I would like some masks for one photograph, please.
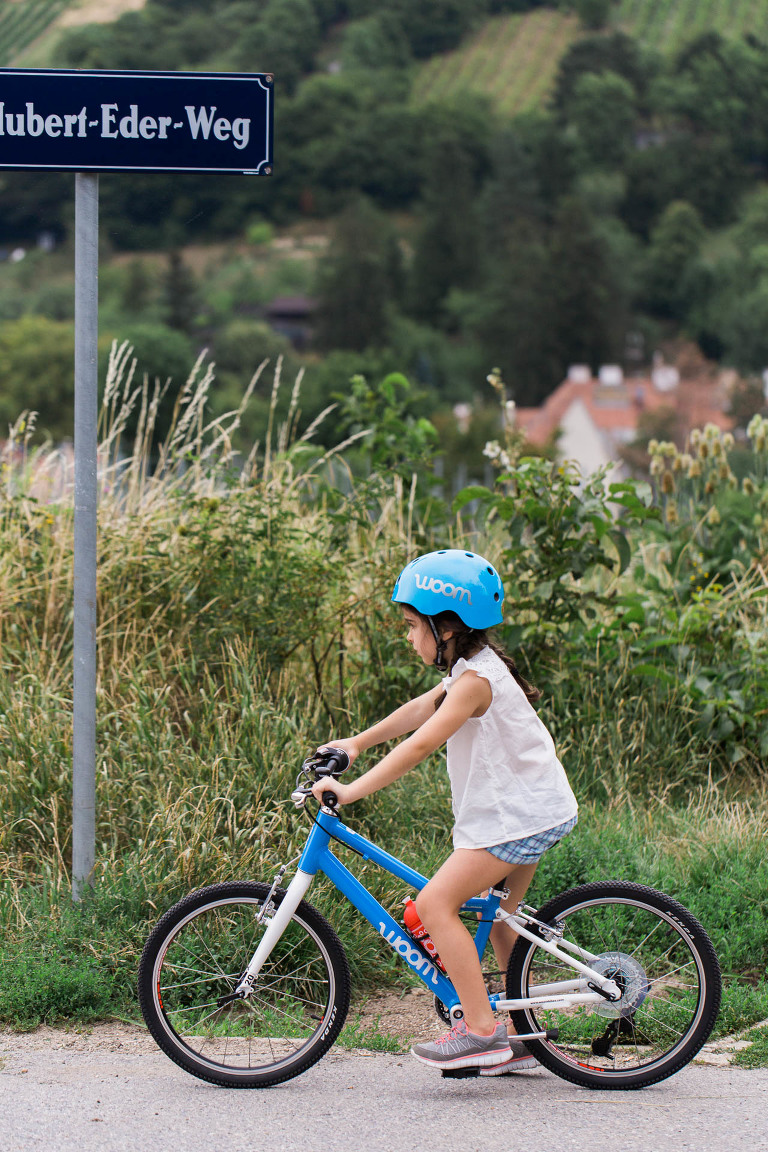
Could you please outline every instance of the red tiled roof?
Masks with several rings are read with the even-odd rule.
[[[516,421],[533,445],[541,447],[555,435],[570,408],[578,402],[583,404],[596,428],[604,433],[623,433],[622,439],[627,439],[636,431],[641,412],[671,408],[676,410],[684,433],[711,422],[723,429],[731,429],[733,422],[725,413],[726,398],[718,381],[707,378],[681,381],[674,390],[660,392],[649,378],[626,379],[621,385],[604,385],[598,379],[580,380],[567,379],[537,408],[520,408],[516,410]]]

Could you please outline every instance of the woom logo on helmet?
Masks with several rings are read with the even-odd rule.
[[[434,592],[438,594],[442,594],[450,598],[457,599],[461,602],[466,601],[471,606],[472,604],[471,595],[469,590],[441,580],[439,578],[416,575],[415,579],[417,587],[421,590]]]

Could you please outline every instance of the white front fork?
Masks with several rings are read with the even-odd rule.
[[[235,990],[236,994],[249,995],[253,985],[261,969],[279,940],[312,882],[315,875],[298,870],[288,887],[280,905],[270,920],[256,951]]]

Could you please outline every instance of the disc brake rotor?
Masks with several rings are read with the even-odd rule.
[[[605,1002],[597,1006],[595,1013],[602,1017],[610,1019],[626,1018],[632,1015],[644,1001],[649,991],[649,984],[645,971],[640,963],[629,955],[619,952],[602,953],[590,966],[597,972],[615,981],[622,991],[621,1000],[614,1002]]]

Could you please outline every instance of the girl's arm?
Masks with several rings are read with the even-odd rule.
[[[371,747],[399,737],[420,727],[435,711],[436,702],[443,692],[442,684],[438,685],[403,705],[365,731],[353,737],[330,741],[328,745],[321,745],[320,751],[330,746],[343,749],[350,756],[350,765],[361,752]]]
[[[312,788],[316,798],[321,799],[323,791],[333,791],[341,804],[351,803],[375,792],[401,777],[441,746],[473,715],[481,715],[491,703],[492,694],[489,682],[468,669],[453,686],[440,708],[429,715],[415,732],[391,751],[376,765],[357,779],[346,785],[331,779],[318,780]],[[398,715],[399,710],[367,732],[372,732]]]

